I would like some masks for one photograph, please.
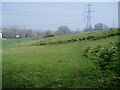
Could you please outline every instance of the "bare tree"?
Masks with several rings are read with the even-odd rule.
[[[67,26],[61,26],[57,29],[56,34],[67,34],[71,33],[71,31],[69,27]]]

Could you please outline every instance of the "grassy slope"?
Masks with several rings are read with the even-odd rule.
[[[110,72],[104,72],[99,70],[99,69],[93,61],[88,59],[88,58],[83,57],[83,53],[87,47],[90,47],[95,48],[97,44],[98,45],[104,43],[104,45],[109,46],[110,41],[111,42],[116,43],[118,38],[119,37],[115,36],[109,38],[96,40],[94,41],[86,40],[78,42],[62,44],[49,45],[51,44],[39,46],[38,41],[39,40],[29,42],[25,42],[18,44],[13,44],[9,45],[9,48],[4,49],[3,52],[3,87],[53,87],[54,88],[63,87],[86,88],[99,87],[114,87],[113,83],[111,84],[110,80],[112,77],[113,79],[115,74]],[[89,34],[84,34],[80,36],[78,35],[74,36],[74,35],[63,36],[61,38],[61,36],[50,38],[44,40],[45,42],[49,42],[51,40],[61,40],[68,38],[79,37],[83,37]]]
[[[21,38],[17,39],[15,38],[11,39],[9,38],[6,40],[2,40],[1,45],[2,43],[2,48],[4,48],[8,46],[10,44],[14,43],[18,43],[27,41],[31,41],[31,38]]]

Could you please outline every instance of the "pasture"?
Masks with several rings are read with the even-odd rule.
[[[26,39],[18,43],[15,39],[15,43],[8,43],[8,41],[3,41],[3,47],[5,46],[7,47],[3,48],[2,55],[2,75],[3,83],[2,81],[3,88],[118,88],[119,86],[118,80],[120,79],[119,76],[118,71],[119,65],[116,64],[119,62],[117,56],[117,52],[113,53],[113,57],[110,57],[113,59],[109,59],[109,61],[105,61],[104,62],[104,58],[99,58],[102,52],[103,54],[104,48],[114,50],[110,48],[118,47],[116,46],[118,41],[118,37],[120,34],[117,28],[113,30],[97,31],[89,32],[73,35],[64,35],[47,38],[43,39],[35,40]],[[104,63],[104,67],[109,67],[106,69],[101,69],[101,64],[97,64],[96,62],[101,62],[98,60],[103,60],[101,63],[106,62],[110,62],[105,65]],[[100,52],[99,50],[98,56],[94,54],[96,53],[97,54],[96,50],[99,45],[102,48]],[[113,66],[109,66],[112,64],[108,64],[114,62]]]
[[[2,48],[3,48],[9,45],[10,44],[14,43],[18,43],[26,41],[30,41],[32,39],[30,38],[9,38],[7,39],[2,41]]]

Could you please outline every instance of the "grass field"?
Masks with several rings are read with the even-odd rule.
[[[14,43],[18,43],[26,41],[31,41],[31,38],[22,38],[16,39],[18,38],[11,38],[13,39],[9,38],[7,40],[3,40],[2,43],[2,48],[3,48],[9,45],[10,44]]]
[[[99,45],[103,45],[103,46],[108,48],[115,47],[115,46],[118,41],[118,30],[106,30],[104,31],[97,31],[74,35],[65,35],[48,38],[45,39],[35,40],[34,41],[29,39],[24,42],[20,41],[22,42],[16,43],[18,42],[12,43],[8,43],[8,41],[3,41],[3,46],[6,46],[3,49],[2,57],[3,61],[2,60],[3,69],[2,76],[3,80],[2,85],[3,83],[3,88],[118,88],[119,85],[118,82],[119,77],[117,73],[110,69],[102,70],[101,69],[99,65],[95,63],[94,59],[95,55],[86,51],[88,47],[92,48],[93,50]]]

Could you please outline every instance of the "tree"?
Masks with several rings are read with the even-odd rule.
[[[108,28],[107,24],[106,26],[105,24],[103,27],[104,30],[107,30]]]
[[[71,33],[71,31],[68,26],[61,26],[57,29],[56,34],[67,34]]]
[[[46,30],[46,35],[45,36],[47,37],[51,35],[52,33],[49,29],[47,32]]]
[[[19,27],[15,26],[8,28],[3,28],[2,30],[3,32],[2,33],[4,38],[15,38],[18,33],[19,35],[20,30],[19,32]]]
[[[92,26],[88,27],[85,27],[83,30],[83,32],[88,32],[93,30]]]
[[[104,25],[102,23],[98,23],[94,26],[94,30],[103,30]]]
[[[21,29],[16,27],[12,27],[10,28],[3,28],[2,31],[3,38],[16,38],[16,35],[20,35],[21,38],[25,37],[29,37],[34,38],[43,37],[42,33],[39,32],[31,29]]]
[[[101,23],[97,23],[94,27],[94,30],[103,30],[106,29],[104,30],[108,29],[108,26]]]
[[[94,30],[103,30],[103,26],[105,26],[101,23],[97,23],[94,27]]]
[[[37,32],[33,31],[32,30],[31,35],[33,38],[37,38]]]
[[[79,28],[77,28],[76,33],[80,33],[81,32]]]

